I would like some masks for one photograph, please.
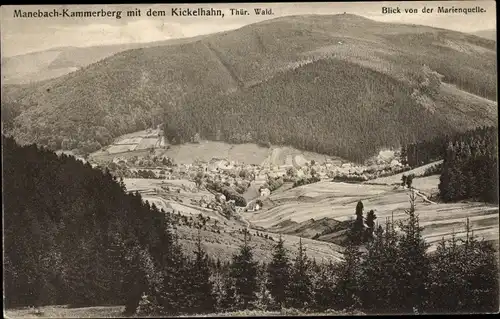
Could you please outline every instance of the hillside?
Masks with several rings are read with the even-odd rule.
[[[496,41],[497,38],[496,33],[496,29],[489,29],[485,30],[482,30],[474,32],[472,33],[475,35],[488,39]]]
[[[2,97],[2,107],[27,109],[13,120],[13,134],[20,143],[36,142],[56,148],[78,148],[90,152],[110,143],[114,137],[166,122],[168,138],[188,142],[196,132],[208,139],[237,143],[258,142],[285,145],[360,161],[372,155],[380,148],[461,130],[477,125],[496,123],[496,72],[491,67],[496,61],[496,42],[457,32],[421,26],[387,24],[351,15],[317,16],[312,15],[279,18],[200,38],[190,42],[124,51],[64,76],[15,92],[15,98]]]
[[[176,44],[193,41],[199,37],[175,39],[145,43],[135,43],[81,47],[60,47],[47,50],[32,52],[24,54],[6,57],[2,57],[2,80],[3,84],[25,84],[47,80],[68,74],[119,52],[137,48]]]
[[[324,181],[291,189],[281,193],[272,194],[266,201],[263,210],[244,215],[252,224],[272,232],[292,234],[299,233],[311,239],[316,234],[321,234],[318,239],[338,243],[343,230],[342,222],[348,221],[354,218],[356,204],[360,199],[363,203],[366,211],[373,209],[376,213],[378,223],[384,225],[388,217],[398,221],[406,217],[404,210],[409,208],[409,190],[390,185],[351,184]],[[498,241],[498,206],[489,204],[473,202],[447,203],[435,203],[424,200],[437,192],[437,186],[439,182],[439,176],[431,176],[422,178],[414,178],[414,184],[420,194],[417,198],[416,208],[423,231],[424,238],[435,248],[437,243],[442,237],[449,238],[454,231],[458,239],[466,235],[463,231],[466,218],[470,218],[470,223],[475,234],[488,240]]]
[[[165,139],[161,130],[145,130],[124,135],[117,138],[108,146],[90,154],[88,158],[97,163],[104,163],[109,162],[116,158],[126,159],[136,156],[147,156],[151,151],[152,146],[154,149],[154,155],[160,157],[169,157],[179,164],[192,164],[198,162],[210,162],[214,160],[224,160],[230,162],[244,163],[250,165],[271,166],[292,165],[299,167],[312,160],[318,163],[323,163],[327,160],[342,164],[343,160],[337,157],[331,157],[316,153],[303,151],[289,147],[272,146],[267,147],[249,143],[236,145],[223,142],[202,140],[197,143],[188,143],[181,145],[171,145],[165,144]]]
[[[429,313],[474,310],[491,313],[498,305],[498,206],[474,203],[439,204],[429,201],[417,190],[416,212],[421,222],[399,224],[374,234],[373,244],[360,249],[349,246],[345,249],[334,243],[345,233],[345,222],[353,218],[353,207],[362,199],[366,210],[375,208],[379,224],[392,215],[396,221],[405,216],[414,217],[414,200],[408,212],[408,190],[393,186],[321,182],[274,192],[263,198],[265,210],[242,210],[219,198],[198,182],[180,179],[134,178],[119,179],[108,170],[63,154],[58,154],[33,145],[21,147],[11,138],[2,137],[5,180],[5,292],[6,317],[113,317],[208,316],[296,315],[304,313],[320,315],[378,313],[386,312],[386,304],[391,305],[390,313],[424,312]],[[277,293],[267,292],[269,282],[286,283],[283,296],[290,296],[291,301],[276,302]],[[417,309],[409,293],[419,289],[429,289]],[[444,237],[452,237],[435,252],[425,252],[426,241],[434,245]],[[307,300],[294,294],[301,282],[306,282]],[[445,294],[452,301],[448,304],[435,297]],[[293,276],[276,275],[276,269],[283,269]],[[250,294],[252,305],[239,301]],[[278,268],[276,260],[291,260]],[[241,228],[250,224],[261,226],[245,230]],[[374,299],[370,292],[387,297]],[[470,230],[487,242],[471,236]],[[462,230],[467,216],[467,233]],[[286,232],[282,237],[270,232]],[[424,260],[423,267],[414,260]],[[468,290],[467,294],[454,293]]]

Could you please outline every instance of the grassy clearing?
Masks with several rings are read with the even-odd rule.
[[[4,317],[7,318],[118,318],[123,317],[124,306],[107,306],[93,307],[73,308],[63,305],[56,305],[54,306],[47,306],[39,308],[41,312],[38,316],[32,308],[21,308],[4,310]]]
[[[25,308],[12,309],[4,311],[4,318],[123,318],[124,306],[107,306],[95,307],[73,308],[69,308],[63,305],[50,306],[40,307],[41,315],[36,315],[33,309]],[[363,315],[359,312],[353,313],[338,311],[329,311],[322,313],[307,313],[294,309],[285,309],[281,311],[244,310],[232,312],[203,314],[184,316],[182,315],[177,317],[252,317],[285,316],[320,316],[343,315]],[[131,317],[140,317],[138,314]]]
[[[271,195],[269,203],[264,210],[245,215],[252,224],[268,229],[275,225],[290,220],[294,222],[306,224],[313,218],[317,220],[324,218],[329,218],[339,221],[346,221],[354,217],[355,205],[360,199],[363,203],[366,211],[374,209],[378,217],[376,221],[381,225],[385,224],[386,218],[393,218],[397,220],[407,217],[404,212],[409,206],[409,191],[389,185],[375,185],[328,182],[320,182],[292,189],[279,194]],[[424,228],[424,237],[433,244],[443,237],[448,238],[454,231],[458,237],[464,236],[463,230],[468,216],[475,234],[488,240],[498,240],[499,231],[498,218],[498,206],[488,204],[471,202],[455,203],[443,203],[431,204],[418,197],[416,207],[421,224]],[[415,179],[416,185],[422,184],[427,191],[437,188],[438,178],[431,176],[422,179],[422,183]],[[321,228],[315,231],[320,232]]]
[[[110,161],[116,156],[127,158],[134,156],[143,156],[148,154],[150,148],[155,148],[155,155],[169,157],[174,159],[175,163],[182,164],[192,164],[197,161],[209,162],[213,159],[218,159],[223,158],[227,160],[252,165],[291,165],[302,166],[307,162],[313,160],[319,163],[323,163],[328,159],[342,162],[342,159],[317,153],[299,150],[291,147],[283,146],[273,146],[269,148],[250,143],[240,144],[231,144],[223,142],[211,141],[203,140],[198,143],[188,143],[180,145],[169,145],[165,148],[165,142],[163,137],[158,137],[158,134],[163,134],[158,130],[143,130],[118,137],[111,145],[93,153],[89,156],[94,160],[99,161]]]
[[[210,202],[215,196],[205,190],[192,192],[195,183],[185,180],[132,179],[126,178],[124,182],[128,191],[140,191],[144,199],[167,211],[175,210],[183,215],[195,218],[199,214],[210,218],[206,229],[200,232],[203,245],[209,255],[224,260],[230,260],[232,254],[236,253],[243,241],[243,235],[238,231],[245,228],[246,224],[234,218],[228,219],[217,211],[190,204],[192,200],[199,200],[203,197]],[[250,230],[252,235],[250,239],[251,245],[255,250],[256,260],[268,262],[271,258],[272,249],[278,238],[278,234],[260,230],[258,232],[261,236],[257,236],[256,230]],[[342,248],[332,243],[322,242],[309,239],[303,239],[303,244],[308,250],[309,256],[319,261],[340,260]],[[187,251],[194,251],[198,233],[197,229],[184,226],[178,226],[176,231]],[[292,235],[283,235],[285,245],[292,253],[296,252],[300,238]],[[170,186],[171,192],[164,192],[161,186]],[[255,213],[243,213],[245,219]],[[262,235],[267,235],[274,239],[263,238]],[[217,220],[217,227],[213,224]],[[160,190],[156,194],[155,189]],[[177,189],[181,190],[178,194]]]
[[[432,167],[441,163],[442,163],[442,160],[434,162],[433,162],[416,168],[402,173],[384,177],[381,177],[364,183],[367,184],[384,184],[388,185],[399,184],[401,183],[401,179],[403,175],[408,175],[413,174],[416,176],[422,175],[428,168]],[[419,178],[415,178],[413,183],[416,183],[418,179]],[[421,189],[416,186],[415,187],[419,189]]]

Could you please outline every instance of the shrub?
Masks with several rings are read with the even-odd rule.
[[[274,191],[283,185],[284,181],[283,178],[279,177],[274,178],[270,177],[268,177],[267,184],[262,188],[267,188],[272,192]]]
[[[316,176],[315,176],[308,178],[304,178],[299,180],[295,182],[294,181],[293,187],[297,187],[313,183],[319,182],[320,180],[320,178]]]
[[[442,168],[443,167],[442,163],[439,163],[428,168],[419,176],[421,177],[425,177],[433,175],[437,175],[441,174]]]

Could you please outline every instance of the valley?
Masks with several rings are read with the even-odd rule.
[[[297,149],[345,158],[350,161],[362,162],[385,147],[394,147],[443,134],[451,134],[483,125],[494,125],[497,117],[495,75],[493,67],[496,57],[495,41],[459,32],[423,26],[384,23],[351,14],[321,15],[286,16],[248,25],[235,30],[141,46],[108,46],[77,50],[61,49],[45,53],[40,59],[56,66],[81,65],[78,70],[62,76],[28,84],[4,85],[1,103],[5,126],[20,144],[35,143],[53,148],[89,154],[109,145],[116,137],[164,124],[168,141],[177,144],[190,143],[196,135],[204,140],[242,145],[262,144],[287,145]],[[131,151],[127,145],[115,145],[109,152]],[[24,56],[11,63],[29,66],[29,56]],[[148,146],[146,141],[134,151],[140,155]]]
[[[308,5],[285,7],[272,18],[238,17],[239,25],[229,18],[193,23],[172,19],[160,26],[142,17],[137,7],[130,21],[107,19],[108,25],[80,21],[73,25],[25,24],[26,35],[10,29],[21,38],[43,40],[38,34],[73,34],[71,41],[58,39],[49,50],[2,57],[2,150],[4,213],[4,301],[7,317],[116,317],[195,316],[309,315],[491,312],[498,309],[498,251],[500,243],[498,192],[498,115],[495,31],[491,23],[474,24],[470,14],[460,18],[484,31],[461,32],[442,28],[447,18],[423,25],[410,24],[401,20],[359,15],[364,9],[346,10],[357,5],[325,5],[322,15]],[[76,30],[83,30],[88,39],[97,31],[102,45],[79,47]],[[14,42],[7,36],[14,52],[27,41]],[[100,39],[117,33],[123,42]],[[148,35],[126,40],[127,33]],[[136,42],[142,39],[169,39],[155,42]]]
[[[243,241],[243,229],[249,228],[257,259],[269,261],[271,249],[281,234],[285,240],[286,246],[293,254],[301,237],[311,257],[319,261],[340,260],[343,252],[342,242],[346,229],[344,223],[353,219],[356,203],[362,200],[366,211],[373,209],[377,215],[376,223],[384,226],[387,219],[401,220],[406,217],[405,212],[409,207],[409,189],[400,185],[403,175],[414,174],[413,189],[417,195],[416,207],[423,230],[424,238],[431,244],[430,251],[435,250],[438,242],[443,238],[448,239],[454,234],[458,238],[465,236],[464,227],[468,217],[475,234],[488,240],[498,242],[498,206],[473,202],[449,203],[436,202],[440,175],[423,176],[426,170],[442,163],[438,161],[406,171],[399,162],[397,151],[385,150],[362,165],[353,163],[341,158],[301,151],[288,147],[273,146],[269,148],[251,144],[232,145],[222,142],[201,141],[179,145],[169,145],[158,128],[119,136],[111,145],[89,155],[88,159],[94,166],[107,167],[122,167],[133,174],[139,170],[152,171],[154,178],[139,178],[122,175],[127,192],[139,192],[145,200],[166,212],[186,216],[188,223],[180,223],[176,229],[183,243],[192,250],[196,241],[199,228],[205,246],[210,255],[227,260]],[[247,203],[246,207],[234,207],[233,215],[227,217],[223,209],[224,203],[219,200],[214,192],[206,189],[207,180],[216,180],[234,188],[245,184],[241,192]],[[293,179],[310,175],[312,170],[319,178],[319,182],[293,188]],[[369,180],[356,182],[333,182],[336,176],[364,176]],[[270,193],[261,192],[261,188],[269,187],[268,179],[288,179]],[[196,184],[196,177],[200,172],[204,175],[201,184]],[[208,219],[200,229],[199,216]],[[260,207],[254,208],[258,200]],[[116,168],[115,173],[124,171]]]

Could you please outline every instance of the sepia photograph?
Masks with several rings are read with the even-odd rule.
[[[1,7],[1,79],[3,274],[4,318],[104,318],[406,315],[499,313],[499,202],[496,3],[492,1],[373,1],[369,2],[310,2],[54,5],[6,5]]]

